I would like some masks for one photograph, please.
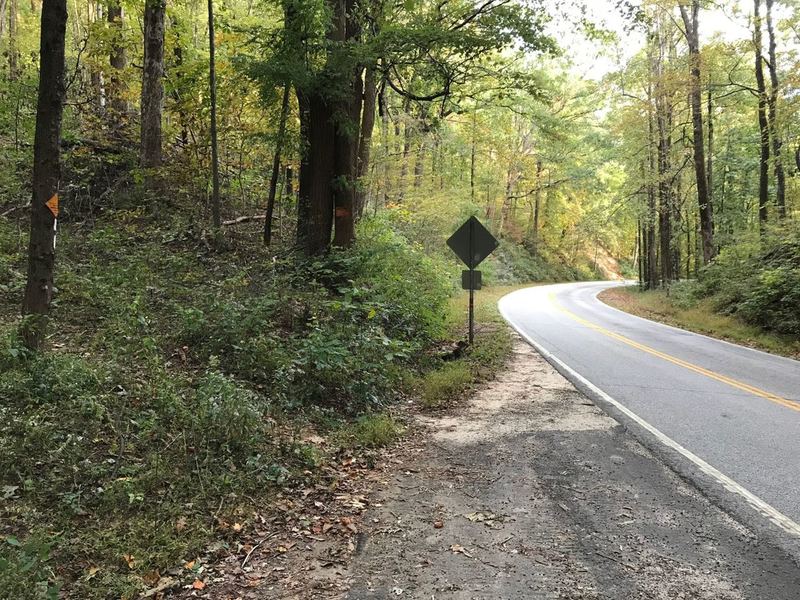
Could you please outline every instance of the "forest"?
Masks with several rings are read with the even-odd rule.
[[[500,240],[498,251],[483,265],[486,294],[531,282],[627,278],[685,308],[697,304],[795,342],[800,334],[800,16],[796,0],[610,0],[604,4],[520,0],[0,0],[0,595],[4,598],[136,598],[172,577],[205,586],[194,559],[220,540],[235,553],[241,528],[289,502],[285,520],[306,529],[299,499],[337,491],[359,468],[367,468],[376,449],[403,434],[394,407],[414,396],[432,407],[490,376],[509,352],[509,338],[489,306],[475,347],[463,345],[465,319],[458,264],[444,242],[465,219],[475,214]]]

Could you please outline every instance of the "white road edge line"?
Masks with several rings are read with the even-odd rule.
[[[505,297],[498,302],[498,309],[503,317],[521,336],[549,361],[557,364],[594,393],[631,419],[650,433],[659,441],[666,446],[676,451],[696,465],[702,472],[715,480],[727,490],[740,496],[754,509],[786,533],[800,537],[800,525],[684,447],[659,430],[603,391],[565,363],[523,331],[521,327],[512,320],[502,306]]]

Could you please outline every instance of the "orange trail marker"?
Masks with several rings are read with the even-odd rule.
[[[54,194],[47,202],[46,205],[55,218],[57,218],[59,213],[59,199],[58,194]]]

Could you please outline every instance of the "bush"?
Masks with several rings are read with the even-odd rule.
[[[745,321],[782,334],[800,335],[800,226],[794,222],[773,230],[761,238],[753,237],[724,248],[716,260],[701,273],[699,293],[713,298],[720,311],[739,316]]]

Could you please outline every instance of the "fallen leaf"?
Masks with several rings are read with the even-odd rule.
[[[234,523],[234,526],[233,524],[232,529],[236,532],[241,532],[243,525],[239,523]]]
[[[133,569],[135,565],[135,558],[133,555],[129,554],[124,554],[122,558],[123,558],[129,569]]]
[[[460,545],[456,544],[455,544],[450,547],[450,550],[454,553],[459,553],[470,558],[474,558],[473,557],[469,552],[467,549]]]
[[[185,569],[190,570],[192,570],[194,567],[196,563],[195,559],[187,562],[183,565]]]
[[[201,590],[205,589],[206,585],[205,582],[199,579],[196,579],[192,585],[192,588],[196,590]]]
[[[100,570],[100,567],[94,566],[88,569],[86,578],[89,579],[93,578]]]
[[[143,582],[149,586],[154,586],[158,583],[161,578],[160,574],[158,570],[154,570],[147,573],[142,576]]]

